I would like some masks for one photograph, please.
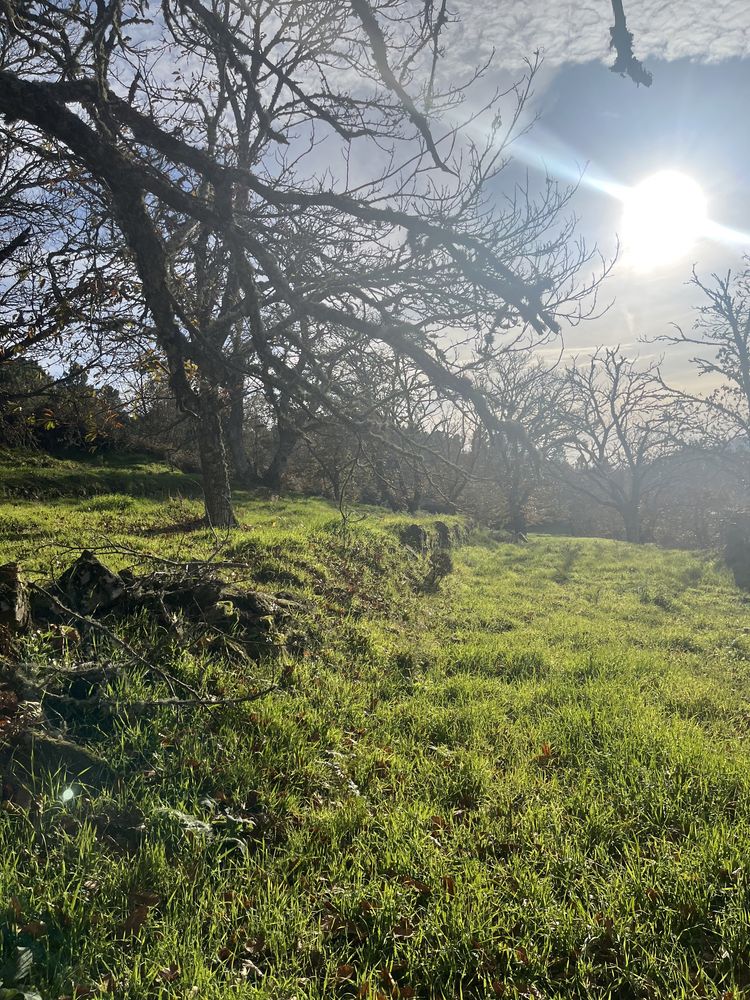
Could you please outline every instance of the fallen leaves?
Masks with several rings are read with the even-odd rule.
[[[451,876],[443,876],[441,879],[441,883],[446,894],[450,897],[454,897],[456,890],[456,884],[455,879]]]
[[[130,897],[130,912],[121,925],[121,936],[125,937],[137,935],[148,919],[150,912],[160,901],[159,895],[149,890],[139,890],[132,893]]]
[[[432,832],[435,837],[447,829],[448,829],[449,825],[448,821],[443,817],[439,815],[432,815],[430,823]]]
[[[27,935],[33,939],[39,939],[47,934],[47,925],[43,921],[37,920],[31,920],[19,928],[19,933]]]
[[[162,982],[171,983],[177,980],[180,975],[180,969],[178,965],[173,963],[168,966],[161,968],[158,973],[158,977]]]
[[[409,889],[414,891],[417,895],[426,897],[430,895],[432,890],[425,882],[417,878],[407,875],[405,875],[399,880],[401,885]]]
[[[414,936],[415,930],[412,924],[406,917],[401,917],[393,927],[391,932],[395,940],[406,940]]]
[[[230,937],[227,942],[217,953],[217,958],[220,964],[230,967],[236,975],[243,979],[250,979],[261,978],[266,974],[264,970],[267,960],[266,938],[261,934],[250,938],[245,937],[246,932],[242,929],[238,929]]]
[[[107,974],[97,983],[80,983],[73,986],[70,993],[58,997],[58,1000],[90,1000],[95,997],[100,997],[104,994],[109,994],[114,993],[116,984],[114,978],[111,974]]]
[[[141,904],[133,907],[121,926],[122,936],[132,936],[137,934],[147,921],[150,909],[148,906]]]

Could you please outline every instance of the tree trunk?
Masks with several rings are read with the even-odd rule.
[[[225,435],[233,470],[238,484],[244,487],[248,487],[256,484],[255,472],[248,456],[244,438],[244,404],[245,398],[243,385],[241,382],[230,390],[230,403],[225,423]]]
[[[277,429],[278,437],[278,444],[272,459],[262,477],[262,482],[264,486],[276,492],[281,489],[283,475],[299,438],[299,433],[293,425],[280,422]]]
[[[197,435],[203,484],[205,512],[207,521],[214,527],[235,527],[237,523],[232,504],[229,474],[221,415],[221,403],[217,387],[203,381],[200,388],[200,403]]]
[[[624,509],[622,512],[625,528],[626,541],[636,544],[640,544],[642,535],[641,528],[641,513],[638,505],[633,505]]]
[[[507,498],[510,529],[516,539],[525,538],[527,527],[525,508],[525,501],[519,480],[517,468],[512,468]]]

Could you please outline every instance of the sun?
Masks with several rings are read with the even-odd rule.
[[[675,263],[686,255],[705,231],[707,223],[707,203],[700,186],[694,179],[677,171],[663,170],[648,177],[625,193],[622,222],[624,259],[636,270],[649,271]]]

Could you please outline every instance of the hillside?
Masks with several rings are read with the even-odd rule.
[[[443,520],[453,540],[467,531],[459,519],[420,518],[430,546],[422,555],[403,543],[411,519],[363,509],[342,526],[339,512],[322,501],[237,498],[241,529],[223,535],[195,528],[201,505],[178,487],[146,480],[142,497],[107,492],[84,498],[23,499],[16,487],[0,505],[0,562],[16,559],[36,582],[52,580],[88,546],[114,571],[136,564],[140,573],[206,558],[233,588],[259,588],[289,602],[289,618],[250,659],[230,624],[213,632],[186,615],[157,619],[144,611],[70,633],[49,627],[20,639],[9,657],[31,672],[81,661],[120,664],[102,703],[75,705],[54,684],[41,699],[47,725],[106,766],[107,776],[71,773],[71,757],[40,766],[30,793],[7,760],[0,828],[0,890],[4,979],[9,995],[226,998],[413,997],[741,997],[750,994],[750,749],[750,606],[712,557],[605,541],[535,537],[521,548],[476,533],[441,562],[434,555]],[[143,706],[171,696],[167,676],[226,704]],[[135,666],[113,635],[140,657]]]

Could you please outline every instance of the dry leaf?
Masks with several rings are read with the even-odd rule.
[[[382,967],[379,971],[379,975],[382,983],[391,990],[397,987],[397,981],[386,967]]]
[[[132,935],[137,934],[147,920],[150,908],[147,904],[139,904],[134,907],[122,925],[122,931],[124,935]]]
[[[407,918],[402,917],[392,929],[393,937],[399,940],[404,940],[413,936],[414,932],[414,928]]]
[[[446,894],[451,897],[455,895],[456,888],[455,879],[451,876],[443,876],[441,880],[442,885],[445,890]]]
[[[168,966],[160,969],[158,975],[161,980],[168,983],[174,982],[180,976],[180,969],[174,962]]]
[[[72,996],[74,1000],[87,1000],[97,995],[100,991],[95,985],[87,984],[85,985],[79,984],[74,986]]]
[[[35,939],[37,939],[45,935],[47,931],[47,926],[43,921],[33,920],[20,927],[20,933],[24,933]]]
[[[430,887],[424,882],[416,878],[407,875],[402,877],[400,880],[401,885],[405,887],[413,890],[419,894],[425,896],[430,895],[431,891]]]
[[[541,767],[548,767],[553,761],[555,756],[552,746],[547,742],[543,742],[540,752],[535,758],[536,763]]]
[[[152,907],[157,905],[160,901],[160,896],[155,892],[147,890],[138,890],[131,893],[130,898],[131,902],[138,906],[144,905],[142,906]]]

